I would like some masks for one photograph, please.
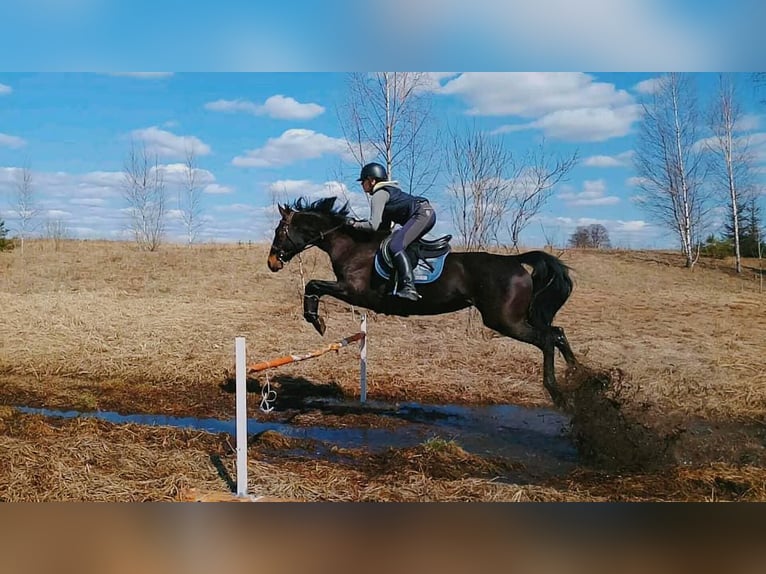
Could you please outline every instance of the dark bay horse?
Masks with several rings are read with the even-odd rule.
[[[280,218],[268,258],[268,266],[274,273],[295,256],[311,246],[318,247],[329,255],[337,282],[312,280],[305,285],[304,302],[304,317],[322,336],[325,331],[325,322],[318,314],[319,298],[325,295],[380,313],[403,316],[443,314],[474,306],[478,309],[486,326],[502,334],[538,347],[543,352],[543,384],[556,404],[561,403],[562,395],[556,384],[554,368],[555,347],[559,349],[569,366],[574,368],[578,364],[562,329],[552,325],[554,316],[570,296],[573,287],[567,266],[554,256],[541,251],[533,251],[517,255],[502,255],[483,252],[451,252],[446,258],[441,276],[436,281],[416,287],[423,299],[411,301],[390,295],[390,285],[374,271],[373,260],[382,240],[389,233],[355,229],[347,224],[348,204],[335,208],[335,197],[328,197],[310,203],[301,198],[291,205],[279,205]],[[524,268],[523,263],[532,267],[532,275]]]

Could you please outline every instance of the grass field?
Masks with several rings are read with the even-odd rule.
[[[144,253],[125,243],[69,241],[59,247],[40,241],[27,244],[23,255],[18,251],[0,253],[0,326],[0,401],[3,405],[229,418],[234,413],[234,396],[220,388],[233,364],[233,337],[246,336],[250,361],[314,349],[357,331],[358,311],[330,298],[321,307],[329,328],[323,340],[302,317],[302,278],[332,278],[324,253],[311,251],[276,275],[267,271],[265,245],[166,246],[156,253]],[[692,272],[682,268],[675,254],[638,251],[566,251],[561,258],[574,269],[575,292],[556,318],[582,362],[596,369],[619,369],[624,375],[619,395],[625,411],[657,421],[704,421],[707,428],[732,430],[733,434],[711,436],[711,442],[737,436],[742,444],[726,457],[718,453],[703,464],[677,467],[661,476],[640,474],[609,479],[589,468],[549,484],[497,484],[490,465],[454,462],[467,454],[455,451],[450,463],[467,470],[463,477],[433,471],[433,467],[407,463],[435,457],[429,445],[384,460],[347,469],[328,462],[258,457],[262,444],[252,444],[255,482],[270,494],[313,500],[374,499],[500,500],[703,499],[714,497],[766,500],[766,467],[762,463],[764,415],[766,411],[766,295],[761,293],[756,261],[747,261],[744,276],[734,275],[727,261],[702,261]],[[221,437],[194,438],[166,429],[132,429],[76,419],[64,422],[5,409],[0,412],[0,439],[13,455],[0,464],[0,499],[150,500],[171,498],[192,483],[225,488],[211,460],[217,456],[230,465],[231,454]],[[494,336],[469,310],[444,316],[399,318],[370,314],[368,398],[378,401],[453,404],[510,404],[553,407],[541,384],[541,353],[531,346]],[[352,351],[289,366],[289,376],[332,386],[348,398],[358,397],[358,359]],[[94,488],[71,440],[78,436],[97,451],[114,450],[114,457],[100,463],[99,481],[113,486]],[[151,454],[151,444],[165,431],[167,444],[181,444],[172,456]],[[43,495],[23,477],[47,475]],[[279,466],[283,482],[269,483],[270,464]],[[250,401],[251,415],[258,416],[257,401]]]

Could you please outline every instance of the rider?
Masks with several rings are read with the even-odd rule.
[[[359,179],[364,192],[371,196],[370,220],[353,220],[348,222],[355,227],[377,230],[382,229],[389,230],[393,222],[402,226],[393,232],[389,247],[399,275],[399,287],[395,295],[416,302],[420,297],[415,288],[412,265],[405,251],[407,246],[422,237],[433,228],[436,220],[434,209],[426,198],[403,192],[397,181],[389,181],[387,171],[380,163],[368,163],[362,167]]]

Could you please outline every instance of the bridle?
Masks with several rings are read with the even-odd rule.
[[[289,227],[292,219],[296,212],[292,212],[288,213],[286,217],[283,217],[282,222],[286,240],[290,242],[291,246],[295,248],[295,250],[291,257],[293,257],[313,246],[316,246],[316,242],[324,240],[325,236],[334,231],[344,226],[344,222],[327,230],[320,232],[319,235],[308,241],[300,249],[291,237],[290,238]],[[285,250],[280,248],[276,254],[278,260],[283,263],[287,263],[284,258],[286,255]]]

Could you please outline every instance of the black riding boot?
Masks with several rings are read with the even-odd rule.
[[[417,292],[414,285],[413,271],[410,260],[405,251],[395,253],[393,259],[397,268],[399,280],[399,287],[396,294],[399,297],[413,301],[418,301],[421,297]]]

